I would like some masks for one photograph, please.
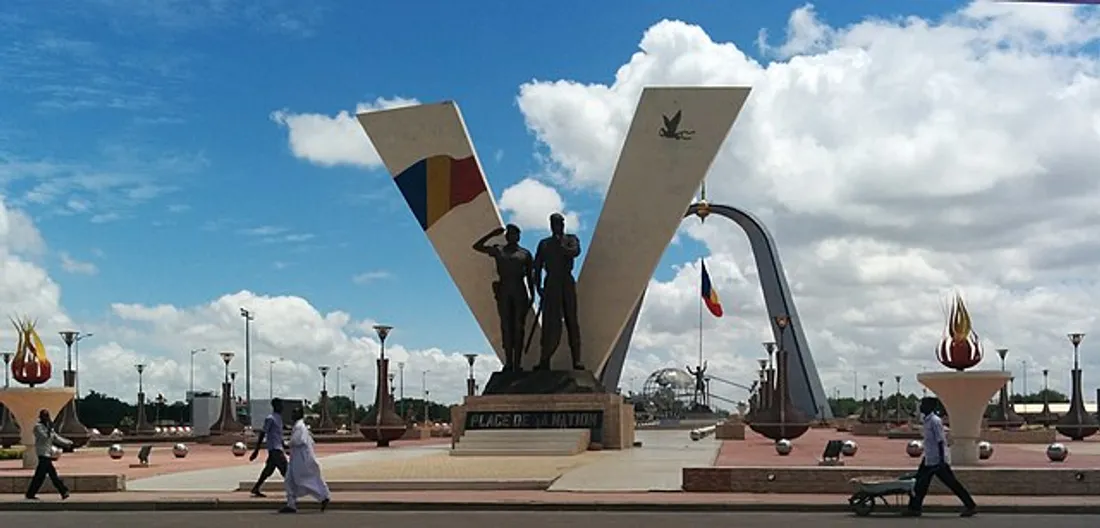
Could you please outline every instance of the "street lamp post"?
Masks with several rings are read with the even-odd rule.
[[[424,420],[426,424],[428,420],[428,412],[429,408],[428,401],[428,396],[429,392],[427,388],[426,381],[426,376],[429,371],[427,370],[422,370],[422,393],[424,400]]]
[[[402,403],[397,413],[402,417],[403,421],[406,417],[405,412],[404,389],[404,377],[403,375],[405,366],[405,362],[398,362],[398,366],[399,370],[398,374],[399,392],[399,401]]]
[[[10,388],[10,370],[9,366],[14,354],[13,352],[3,352],[1,355],[5,366],[4,368],[5,380],[5,389]]]
[[[137,414],[137,419],[135,425],[135,432],[139,434],[146,432],[148,430],[145,412],[145,396],[143,386],[143,375],[147,365],[143,363],[141,363],[134,366],[138,375]]]
[[[194,394],[194,385],[195,369],[194,365],[195,357],[198,353],[204,352],[208,349],[204,348],[199,348],[195,349],[191,349],[189,353],[190,357],[190,372],[189,387],[190,395],[189,399],[193,402]]]
[[[348,428],[350,430],[357,421],[357,416],[356,389],[357,385],[354,381],[350,383],[351,397],[351,409]]]
[[[880,389],[879,406],[880,421],[886,422],[885,408],[883,387],[884,385],[884,380],[879,380],[878,383]]]
[[[240,308],[240,315],[245,321],[245,385],[246,393],[245,397],[246,403],[246,412],[250,423],[251,421],[251,393],[250,389],[251,375],[251,349],[250,344],[251,328],[250,324],[255,318],[254,313],[245,308]]]
[[[476,381],[474,375],[474,364],[478,354],[469,353],[464,355],[469,365],[469,374],[467,380],[467,396],[472,396],[476,395]]]
[[[87,333],[81,334],[77,332],[78,335],[75,338],[73,343],[74,361],[74,372],[79,372],[79,345],[80,341],[94,336],[94,333]],[[75,396],[78,400],[80,393],[80,381],[79,376],[76,376],[74,384]]]
[[[901,395],[900,386],[901,378],[900,374],[895,376],[896,386],[896,412],[895,421],[898,425],[902,423],[902,414]]]
[[[269,400],[274,400],[273,389],[274,385],[273,378],[273,367],[275,363],[279,362],[284,360],[284,358],[279,358],[275,359],[269,359]]]

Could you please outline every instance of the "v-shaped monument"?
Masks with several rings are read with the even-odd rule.
[[[486,384],[485,394],[613,393],[618,384],[646,287],[676,232],[748,96],[749,87],[647,87],[642,92],[590,242],[586,244],[566,231],[559,237],[547,237],[536,246],[528,240],[518,244],[519,229],[505,225],[456,103],[451,101],[361,113],[357,118],[498,357],[507,367]],[[832,416],[770,235],[754,217],[734,207],[712,206],[745,230],[754,250],[770,315],[790,315],[795,330],[784,333],[773,326],[776,337],[791,353],[792,402],[810,416]],[[573,278],[572,261],[587,251],[579,276]],[[537,279],[530,278],[531,266],[546,272]],[[543,339],[543,325],[560,340]],[[547,355],[550,363],[538,369]]]

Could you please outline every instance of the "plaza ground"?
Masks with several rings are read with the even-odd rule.
[[[643,513],[585,512],[350,512],[330,511],[325,513],[305,512],[294,515],[279,515],[269,512],[183,512],[148,516],[143,519],[140,513],[72,513],[68,512],[4,513],[4,526],[14,528],[113,528],[130,525],[156,526],[160,528],[190,528],[197,526],[212,528],[250,526],[261,524],[267,528],[305,528],[337,526],[354,526],[364,528],[399,526],[415,526],[419,528],[482,528],[486,526],[522,526],[529,528],[654,528],[720,526],[736,526],[742,528],[770,528],[778,523],[821,528],[865,527],[875,523],[889,522],[894,525],[917,526],[932,522],[949,522],[953,525],[981,528],[1032,528],[1038,526],[1056,526],[1060,528],[1083,528],[1096,526],[1096,516],[1042,516],[1020,515],[1011,516],[981,515],[968,519],[959,519],[947,514],[926,516],[920,519],[864,519],[842,514],[814,513]]]

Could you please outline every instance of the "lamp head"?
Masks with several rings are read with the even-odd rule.
[[[320,373],[321,373],[323,377],[326,377],[330,370],[330,366],[319,366],[318,369]]]
[[[902,376],[898,375],[895,376],[895,381],[898,383],[900,383]]]
[[[235,353],[231,351],[222,351],[219,355],[224,363],[227,365],[231,362],[235,355]]]
[[[477,354],[469,353],[465,354],[464,355],[470,367],[472,367],[473,366],[477,357]]]
[[[147,365],[143,364],[136,364],[135,367],[136,371],[140,374],[139,375],[143,373]]]
[[[765,342],[761,343],[770,357],[774,353],[777,347],[777,343],[773,342]]]
[[[1002,360],[1003,361],[1006,357],[1009,350],[1006,348],[998,348],[1000,349],[996,349],[996,351],[999,356]]]
[[[766,369],[768,360],[766,359],[759,359],[758,362],[761,371],[763,371]]]
[[[383,341],[387,338],[393,327],[389,325],[379,324],[372,326],[381,341]]]
[[[1071,333],[1067,335],[1067,336],[1071,342],[1074,346],[1078,346],[1082,341],[1085,335],[1084,333]]]
[[[12,352],[2,352],[4,353],[0,353],[0,357],[1,355],[5,364],[9,364],[15,354]]]
[[[68,346],[71,346],[76,340],[80,332],[72,331],[61,331],[59,333],[62,338],[64,343]]]

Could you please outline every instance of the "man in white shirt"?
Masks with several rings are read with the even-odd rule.
[[[958,480],[950,467],[943,423],[935,411],[939,406],[939,399],[932,397],[924,397],[919,404],[923,422],[923,435],[924,457],[918,470],[914,490],[907,509],[902,512],[903,516],[916,517],[921,515],[923,502],[931,484],[932,478],[936,477],[962,501],[964,508],[961,517],[972,517],[976,512],[976,504],[966,489]]]

